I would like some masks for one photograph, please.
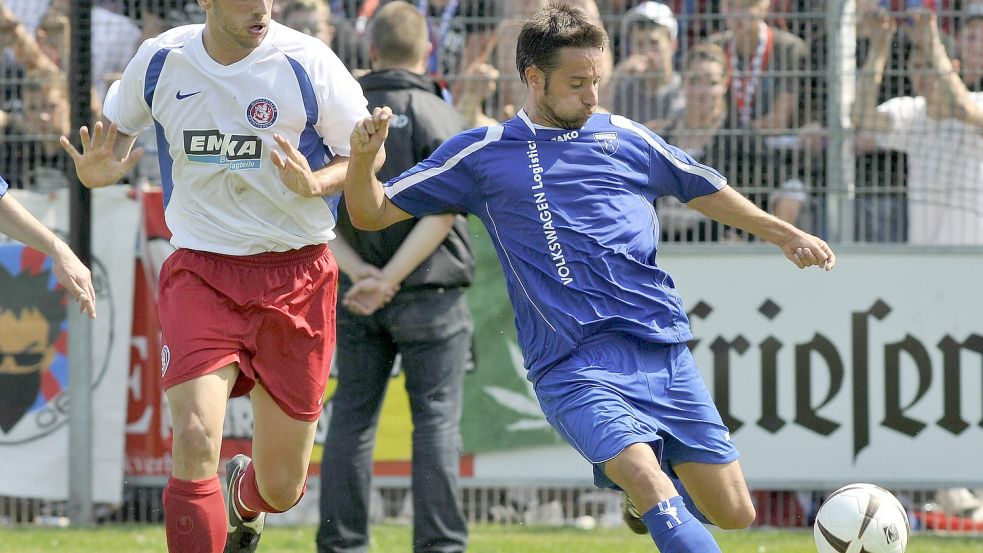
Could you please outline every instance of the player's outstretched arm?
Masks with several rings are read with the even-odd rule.
[[[372,116],[364,119],[356,124],[350,137],[351,152],[344,189],[345,200],[353,225],[361,230],[379,230],[400,221],[411,218],[411,215],[391,203],[384,192],[381,184],[374,175],[378,167],[377,156],[384,155],[381,151],[388,132],[392,111],[387,107],[375,107]]]
[[[716,221],[750,232],[779,247],[788,259],[800,268],[818,266],[827,271],[832,270],[836,261],[835,255],[826,242],[797,228],[789,223],[763,211],[729,186],[725,186],[720,191],[693,199],[687,205]]]
[[[90,272],[66,244],[34,217],[9,193],[0,197],[0,232],[26,245],[49,255],[53,261],[53,271],[57,279],[76,302],[80,303],[80,310],[93,319],[96,317],[95,295]]]
[[[320,197],[342,193],[347,167],[348,157],[336,156],[324,167],[316,171],[312,171],[306,158],[301,152],[280,134],[274,134],[274,139],[283,150],[282,154],[276,151],[271,151],[271,158],[274,165],[278,170],[282,183],[289,189],[300,196],[309,198]]]
[[[132,150],[136,137],[119,133],[116,123],[110,124],[108,130],[104,130],[104,123],[100,121],[95,123],[91,137],[87,126],[80,127],[80,135],[82,146],[82,154],[77,150],[66,136],[61,136],[60,143],[62,147],[74,161],[79,180],[88,188],[99,188],[117,183],[128,173],[144,154],[143,148]]]

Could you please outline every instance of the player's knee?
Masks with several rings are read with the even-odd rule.
[[[753,504],[749,501],[739,503],[739,504],[729,509],[718,517],[714,517],[713,521],[719,528],[726,530],[734,530],[748,528],[754,521],[756,516],[756,512]]]
[[[627,492],[630,497],[650,497],[655,496],[668,497],[675,495],[675,491],[667,477],[656,467],[640,465],[636,465],[621,471],[619,485]]]
[[[220,454],[221,442],[221,429],[210,429],[199,420],[194,418],[187,421],[183,421],[174,425],[174,450],[176,455],[180,455],[184,461],[202,463],[217,462]]]
[[[284,473],[267,476],[258,481],[260,493],[268,505],[272,507],[278,512],[286,511],[298,503],[300,499],[304,494],[306,479],[302,477],[298,479]]]

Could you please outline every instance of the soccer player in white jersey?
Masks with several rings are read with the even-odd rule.
[[[745,528],[756,516],[733,445],[685,344],[692,336],[683,305],[670,277],[656,263],[659,232],[652,201],[668,193],[715,220],[752,232],[776,245],[798,267],[834,268],[835,257],[826,243],[758,209],[726,184],[724,177],[671,146],[643,126],[616,115],[596,114],[601,53],[607,46],[606,32],[588,21],[581,10],[556,3],[543,9],[523,25],[518,39],[516,65],[528,91],[523,111],[502,125],[466,131],[445,142],[431,157],[382,186],[374,177],[373,161],[387,134],[391,110],[381,107],[354,128],[345,197],[353,224],[375,230],[406,218],[442,212],[468,212],[480,217],[488,229],[504,269],[525,364],[546,418],[594,467],[595,485],[623,489],[634,506],[633,528],[649,533],[662,553],[712,553],[721,551],[697,516],[725,528]],[[684,486],[678,491],[671,477],[678,477]]]
[[[337,266],[325,243],[332,239],[335,213],[349,154],[349,134],[355,122],[368,115],[361,89],[337,57],[321,42],[271,21],[272,0],[198,0],[206,15],[206,24],[178,27],[144,43],[107,95],[104,112],[111,125],[80,129],[82,154],[64,136],[61,143],[74,160],[80,180],[90,189],[116,183],[143,154],[132,150],[135,134],[152,125],[156,128],[165,201],[165,216],[177,250],[162,266],[158,307],[163,336],[162,375],[173,422],[173,468],[164,496],[168,549],[176,553],[255,551],[266,513],[284,512],[302,497],[333,346]],[[237,456],[226,465],[230,494],[224,505],[217,472],[227,399],[249,393],[254,411],[252,457]]]

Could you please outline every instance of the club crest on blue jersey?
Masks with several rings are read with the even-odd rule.
[[[609,156],[613,156],[617,151],[619,147],[619,141],[617,132],[601,132],[592,134],[594,139],[601,147],[603,153]]]
[[[249,123],[254,127],[260,129],[265,129],[271,127],[276,121],[278,114],[277,106],[271,100],[264,98],[259,98],[251,102],[248,106],[246,112],[246,116]]]

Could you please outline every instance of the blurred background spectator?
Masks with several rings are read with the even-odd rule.
[[[897,25],[895,18],[879,8],[869,14],[870,25],[874,28],[871,38],[871,52],[858,78],[857,93],[851,116],[857,128],[870,133],[880,148],[903,151],[908,154],[908,240],[917,244],[983,244],[983,93],[971,93],[959,77],[959,61],[946,47],[934,13],[927,11],[907,12],[905,21],[914,46],[906,64],[916,96],[899,96],[877,106],[877,96]]]
[[[958,34],[958,49],[962,63],[961,70],[962,77],[968,88],[972,91],[979,92],[983,91],[983,2],[968,4],[962,16]]]
[[[770,0],[721,0],[721,12],[726,31],[710,36],[709,41],[722,47],[727,54],[732,71],[731,104],[734,116],[741,126],[761,130],[785,130],[802,121],[798,115],[801,103],[802,78],[806,68],[808,48],[802,39],[788,32],[769,25],[767,21],[770,5]]]
[[[621,36],[620,61],[615,67],[601,103],[613,112],[643,123],[652,128],[657,128],[664,120],[677,117],[685,105],[682,82],[674,67],[678,35],[678,24],[670,7],[659,2],[647,1],[627,12],[621,24]]]

